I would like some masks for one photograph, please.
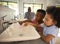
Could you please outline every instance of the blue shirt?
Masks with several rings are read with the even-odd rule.
[[[24,19],[25,18],[26,18],[30,20],[34,18],[35,14],[32,12],[26,12],[25,15]]]
[[[43,35],[46,36],[49,34],[53,35],[55,37],[51,40],[50,41],[49,43],[51,44],[55,44],[56,37],[58,36],[58,31],[59,33],[58,27],[57,27],[54,25],[53,25],[49,27],[45,26],[47,25],[42,24],[41,25],[43,28]]]

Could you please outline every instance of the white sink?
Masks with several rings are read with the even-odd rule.
[[[7,42],[18,41],[31,40],[37,39],[41,37],[40,36],[37,32],[33,26],[29,25],[27,26],[19,25],[19,23],[15,23],[11,25],[1,34],[0,35],[0,42]]]

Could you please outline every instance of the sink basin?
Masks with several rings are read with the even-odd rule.
[[[40,38],[40,36],[33,26],[30,25],[26,26],[21,25],[18,23],[14,23],[8,27],[4,32],[0,34],[0,42],[8,42],[19,41],[32,40]]]

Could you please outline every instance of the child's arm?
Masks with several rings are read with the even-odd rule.
[[[32,25],[36,28],[37,28],[38,33],[40,34],[40,37],[43,33],[43,28],[38,24],[33,24],[35,23],[31,24]]]
[[[26,20],[24,21],[19,21],[20,26],[21,25],[26,22],[33,22],[30,20]]]
[[[50,34],[49,34],[46,36],[42,35],[41,38],[43,40],[48,43],[50,42],[50,39],[51,41],[53,37],[54,39],[54,36]]]
[[[30,22],[25,22],[25,25],[31,25],[37,28],[41,27],[39,26],[41,25]]]
[[[25,22],[24,26],[25,24],[25,26],[30,25],[35,26],[33,27],[37,28],[39,34],[42,35],[43,33],[43,28],[38,24],[37,24],[30,22]]]

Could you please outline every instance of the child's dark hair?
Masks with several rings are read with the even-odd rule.
[[[43,19],[46,13],[46,11],[42,9],[38,9],[37,12],[42,13],[39,15],[42,15],[42,20],[41,18],[38,22],[39,24],[43,23]]]
[[[47,6],[46,12],[50,15],[52,16],[53,20],[55,20],[57,22],[56,25],[58,27],[60,27],[60,7],[52,6],[48,7]]]
[[[41,9],[38,9],[37,12],[40,12],[42,15],[44,17],[46,13],[45,10]]]

